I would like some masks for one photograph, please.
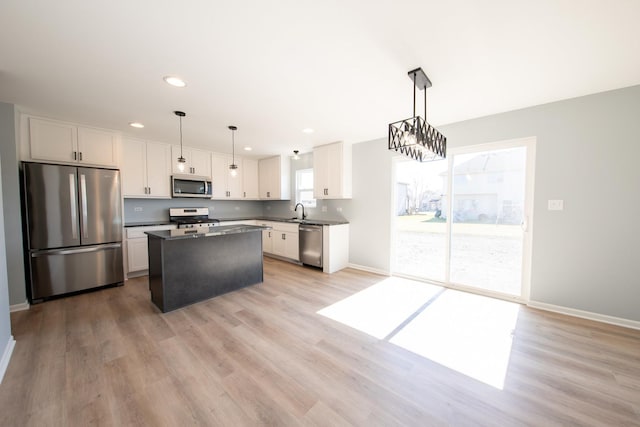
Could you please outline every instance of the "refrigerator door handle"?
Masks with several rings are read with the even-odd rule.
[[[82,237],[87,238],[87,223],[88,219],[87,200],[86,177],[84,174],[81,174],[80,177],[81,194],[82,216],[81,228],[82,230]]]
[[[96,252],[108,249],[116,249],[121,247],[121,243],[114,243],[110,244],[90,247],[74,249],[62,249],[44,250],[30,253],[32,258],[54,254],[61,255],[71,255],[75,254],[84,253]]]
[[[69,174],[70,205],[71,227],[71,231],[73,239],[77,239],[77,224],[78,218],[77,205],[76,200],[74,196],[77,192],[76,187],[76,179],[75,174]]]

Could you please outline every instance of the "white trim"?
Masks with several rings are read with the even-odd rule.
[[[10,312],[15,312],[27,310],[30,308],[30,304],[26,300],[25,302],[17,304],[11,305],[10,308]]]
[[[571,316],[605,323],[634,329],[640,330],[640,321],[636,321],[597,313],[580,310],[562,306],[533,301],[530,301],[527,305],[533,308],[554,312]]]
[[[15,346],[15,341],[13,336],[9,336],[9,339],[2,355],[0,359],[0,384],[1,384],[5,373],[8,367],[9,363],[13,350]]]
[[[383,270],[361,265],[350,263],[346,266],[349,268],[353,268],[354,269],[368,272],[385,276],[391,276],[390,272]]]

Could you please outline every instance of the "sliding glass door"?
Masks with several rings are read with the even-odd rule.
[[[396,162],[396,203],[394,221],[394,273],[443,283],[453,287],[468,288],[483,293],[526,300],[528,295],[529,264],[531,243],[529,230],[535,142],[531,139],[474,146],[450,151],[446,160],[424,164],[400,159]]]

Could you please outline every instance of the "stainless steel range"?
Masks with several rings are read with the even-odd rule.
[[[216,219],[209,218],[209,209],[205,207],[203,208],[169,208],[169,217],[171,222],[177,224],[179,229],[212,227],[218,225],[220,221]]]

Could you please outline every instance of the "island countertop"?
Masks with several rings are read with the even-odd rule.
[[[260,232],[263,230],[271,229],[271,227],[265,226],[258,226],[242,224],[238,225],[220,226],[210,227],[164,230],[148,231],[144,234],[165,240],[173,240],[212,237],[233,234],[256,232]]]

